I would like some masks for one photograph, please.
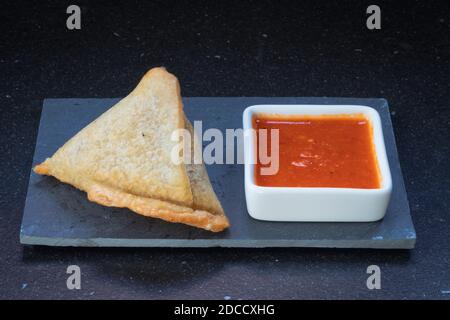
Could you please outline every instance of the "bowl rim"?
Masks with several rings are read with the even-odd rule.
[[[391,193],[392,187],[392,178],[386,151],[382,126],[381,118],[377,110],[369,106],[362,105],[342,104],[259,104],[248,106],[243,112],[244,148],[244,173],[245,187],[254,192],[260,193],[264,192],[277,193],[285,193],[289,194],[298,193],[323,194],[348,194],[349,192],[362,195]],[[326,187],[277,187],[259,186],[254,182],[252,157],[255,142],[252,135],[248,134],[249,129],[253,129],[252,116],[258,113],[275,114],[310,115],[343,114],[364,114],[371,121],[373,133],[372,135],[376,156],[381,178],[381,187],[374,189],[352,188]],[[350,112],[347,110],[355,110]]]

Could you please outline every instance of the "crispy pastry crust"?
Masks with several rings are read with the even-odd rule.
[[[165,201],[138,196],[118,190],[99,184],[95,183],[86,188],[87,196],[89,200],[105,206],[114,207],[127,208],[139,214],[149,217],[162,219],[169,222],[178,223],[182,223],[214,232],[219,232],[229,227],[229,222],[224,213],[219,211],[214,214],[204,210],[181,206]],[[44,163],[38,165],[34,167],[34,172],[43,175],[49,175],[48,166]],[[219,203],[217,199],[207,199],[201,198],[201,201],[211,201]]]
[[[92,185],[88,192],[88,200],[96,202],[105,206],[120,207],[125,207],[135,212],[144,216],[162,219],[169,222],[181,223],[215,232],[219,232],[230,226],[228,220],[224,215],[216,215],[206,211],[200,210],[195,210],[191,208],[177,205],[164,201],[136,196],[131,194],[100,185]]]
[[[50,158],[34,167],[34,171],[38,174],[53,176],[60,180],[86,192],[89,200],[105,206],[124,207],[144,216],[162,219],[169,222],[177,222],[215,232],[219,232],[229,227],[229,222],[213,190],[203,164],[171,167],[167,162],[160,168],[161,159],[167,159],[162,153],[168,151],[154,150],[140,140],[141,129],[146,127],[151,120],[162,121],[161,126],[166,122],[177,121],[173,128],[188,128],[194,140],[192,125],[184,118],[178,80],[162,68],[154,68],[147,73],[133,92],[73,137]],[[155,100],[163,110],[159,119],[144,118],[148,99]],[[131,117],[129,113],[136,114],[118,134],[111,132],[111,126],[122,126],[124,117]],[[109,158],[98,158],[96,147],[101,148],[105,144],[110,146],[102,151],[110,153]],[[158,179],[158,173],[163,177],[174,174],[171,187]],[[123,135],[130,136],[130,144],[125,146],[134,152],[123,153]],[[173,117],[163,109],[171,107],[174,102],[177,106],[177,116]],[[96,141],[98,135],[107,132],[111,133],[112,138]],[[147,166],[149,171],[156,172],[156,177],[143,177]],[[156,158],[150,153],[149,162],[142,160],[149,152],[156,152]],[[161,144],[161,140],[157,140],[152,144],[157,147]],[[150,97],[148,90],[156,93]],[[121,163],[124,158],[129,162]],[[157,170],[165,170],[162,174]],[[141,187],[148,185],[145,190]],[[134,127],[139,125],[139,130]],[[147,189],[152,189],[149,194]]]

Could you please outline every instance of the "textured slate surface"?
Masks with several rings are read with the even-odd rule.
[[[254,104],[293,104],[297,103],[320,104],[359,104],[372,106],[380,112],[393,180],[393,195],[385,217],[381,222],[367,223],[295,223],[265,222],[252,219],[246,210],[243,180],[243,165],[211,165],[207,167],[213,186],[231,221],[232,227],[225,232],[216,234],[179,224],[172,224],[139,216],[126,209],[107,208],[88,201],[84,193],[53,178],[31,174],[21,231],[21,243],[60,246],[91,246],[208,247],[214,246],[229,247],[291,247],[413,248],[416,236],[412,222],[398,159],[387,102],[382,99],[304,98],[185,98],[185,110],[191,121],[203,119],[203,130],[210,128],[238,128],[242,126],[242,111],[248,106]],[[115,103],[119,99],[47,99],[44,103],[33,164],[42,161],[78,131]]]

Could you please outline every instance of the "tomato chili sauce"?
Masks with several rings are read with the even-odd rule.
[[[371,122],[362,114],[336,115],[302,116],[260,114],[253,117],[253,128],[257,130],[267,129],[268,145],[270,154],[270,129],[279,129],[279,171],[273,175],[261,175],[261,167],[267,166],[261,164],[258,157],[255,173],[255,181],[258,186],[279,187],[320,187],[373,189],[380,188],[380,175],[376,157]]]

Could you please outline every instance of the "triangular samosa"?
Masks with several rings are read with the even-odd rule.
[[[50,175],[87,193],[88,199],[106,206],[125,207],[141,215],[158,218],[168,221],[182,223],[216,232],[220,231],[228,227],[229,223],[213,190],[203,164],[175,164],[171,158],[171,153],[177,142],[171,140],[172,133],[179,129],[187,128],[193,133],[190,123],[185,119],[178,80],[163,68],[154,68],[149,71],[131,93],[83,129],[61,147],[54,155],[35,167],[34,171],[39,174]]]

